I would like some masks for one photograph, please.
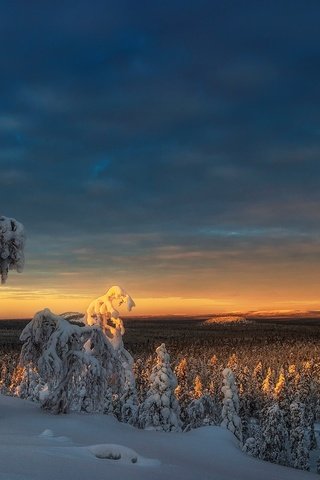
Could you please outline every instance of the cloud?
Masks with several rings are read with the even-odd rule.
[[[172,289],[175,281],[180,294],[196,275],[198,283],[204,286],[214,281],[230,284],[233,271],[261,271],[278,265],[291,275],[295,265],[310,267],[318,254],[317,236],[319,232],[320,116],[317,106],[320,65],[317,58],[319,5],[315,2],[304,10],[288,1],[280,3],[272,0],[267,6],[251,0],[242,5],[202,0],[198,2],[175,0],[169,3],[115,1],[87,3],[27,6],[20,0],[17,9],[3,6],[0,23],[3,40],[0,44],[1,90],[3,99],[0,120],[0,200],[2,212],[23,221],[28,232],[27,263],[35,292],[37,282],[67,289],[72,274],[78,289],[83,277],[87,277],[93,292],[96,277],[126,279],[133,285],[137,274],[140,290]]]

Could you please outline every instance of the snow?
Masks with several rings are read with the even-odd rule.
[[[139,466],[160,466],[160,461],[153,459],[148,459],[143,457],[133,450],[129,448],[125,447],[121,445],[109,444],[103,444],[101,445],[94,445],[86,448],[87,450],[93,454],[97,458],[112,461],[116,461],[121,464],[133,464]]]
[[[85,321],[88,325],[100,325],[109,338],[115,350],[121,349],[123,345],[122,338],[125,330],[118,310],[115,308],[114,303],[118,303],[119,307],[123,304],[127,304],[127,310],[130,311],[135,305],[134,301],[122,287],[116,285],[109,288],[106,294],[92,301],[87,309]]]
[[[72,414],[55,416],[43,411],[35,403],[17,398],[0,396],[0,480],[88,480],[161,480],[165,479],[176,480],[315,480],[319,477],[314,474],[272,464],[255,459],[243,453],[238,447],[238,441],[228,430],[218,427],[204,427],[185,433],[169,433],[140,430],[118,422],[114,417],[107,415]],[[96,457],[120,457],[117,459]],[[136,462],[131,461],[136,458]]]

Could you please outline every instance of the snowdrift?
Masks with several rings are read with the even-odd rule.
[[[205,427],[185,433],[168,433],[140,430],[120,423],[111,416],[102,415],[75,414],[55,416],[40,410],[37,404],[16,398],[0,396],[0,480],[89,480],[186,480],[311,480],[319,477],[313,474],[275,465],[251,458],[240,451],[235,438],[229,431],[218,427]]]

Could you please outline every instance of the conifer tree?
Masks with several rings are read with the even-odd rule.
[[[24,256],[25,234],[23,225],[19,222],[12,218],[8,218],[0,215],[0,278],[2,284],[6,283],[9,270],[15,270],[19,273],[23,271],[24,265]]]
[[[177,382],[176,377],[171,368],[170,363],[170,357],[165,347],[165,344],[161,344],[156,350],[157,358],[150,377],[150,386],[144,401],[139,407],[138,418],[138,426],[141,428],[157,430],[163,430],[168,432],[181,430],[180,410],[179,404],[174,393],[177,386]]]
[[[195,378],[193,392],[193,398],[195,399],[199,399],[203,394],[203,388],[201,379],[199,375],[198,374]]]
[[[175,390],[175,394],[180,406],[180,417],[183,424],[187,421],[188,414],[187,409],[190,402],[191,398],[189,390],[188,379],[187,375],[188,367],[187,359],[184,356],[177,365],[175,369],[175,373],[177,380],[178,385]]]
[[[264,460],[283,465],[288,465],[288,433],[283,413],[276,401],[269,406],[266,407],[262,417],[261,444],[260,456]]]
[[[304,405],[299,402],[294,402],[290,404],[291,419],[290,417],[291,422],[289,435],[290,445],[290,465],[294,468],[305,470],[309,470],[310,467],[309,462],[309,453],[305,431],[305,424]]]
[[[222,373],[223,373],[223,383],[222,392],[224,396],[223,402],[222,415],[222,419],[221,426],[231,431],[238,439],[242,444],[242,427],[241,420],[239,416],[239,400],[234,374],[229,368],[225,368]]]
[[[196,398],[191,401],[187,409],[187,419],[184,425],[184,431],[188,431],[191,429],[198,428],[203,426],[218,425],[219,421],[219,418],[215,403],[210,395],[206,394],[198,398]]]
[[[269,367],[267,371],[267,374],[265,378],[262,383],[262,387],[261,388],[264,395],[269,399],[272,391],[272,376],[273,374],[271,368]]]
[[[314,396],[314,384],[311,371],[311,362],[306,361],[308,362],[304,362],[303,369],[300,376],[297,388],[297,397],[299,401],[305,405],[305,419],[306,433],[308,440],[308,447],[311,451],[317,448],[317,443],[314,429],[315,417],[316,402]]]

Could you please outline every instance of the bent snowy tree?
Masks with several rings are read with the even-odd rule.
[[[35,315],[33,319],[24,329],[20,338],[23,343],[20,359],[23,381],[19,382],[15,390],[16,394],[29,398],[38,398],[41,402],[43,408],[54,413],[65,413],[69,411],[104,413],[112,412],[122,421],[133,422],[137,406],[135,383],[132,368],[133,361],[131,355],[125,350],[121,337],[117,342],[117,350],[113,345],[112,340],[101,327],[98,322],[92,322],[91,325],[83,326],[72,324],[62,317],[54,314],[49,310],[45,309]],[[29,372],[35,372],[43,386],[40,392],[34,392]],[[118,293],[125,292],[120,287],[111,287],[108,292]],[[122,326],[121,336],[124,332],[122,321],[118,318]],[[133,300],[125,293],[133,305]],[[109,296],[111,304],[113,299]],[[115,315],[115,309],[111,312]]]
[[[19,273],[22,272],[24,265],[24,254],[25,234],[23,225],[14,219],[1,216],[0,219],[0,270],[1,284],[7,283],[6,282],[9,270],[15,270]]]

